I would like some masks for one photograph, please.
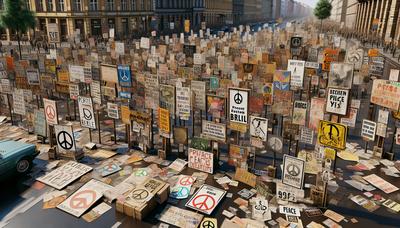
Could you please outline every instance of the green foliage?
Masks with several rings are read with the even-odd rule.
[[[332,6],[329,0],[319,0],[319,1],[316,6],[314,10],[314,14],[319,20],[323,20],[329,17],[330,17],[331,13]]]
[[[5,7],[3,11],[0,16],[0,26],[3,28],[7,28],[18,33],[18,34],[27,32],[29,28],[34,28],[36,24],[35,16],[33,12],[26,8],[25,0],[5,0]]]

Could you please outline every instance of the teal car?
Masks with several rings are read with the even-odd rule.
[[[8,140],[2,140],[0,143],[0,180],[7,176],[14,174],[26,174],[32,168],[33,160],[39,153],[37,150],[35,145],[16,141]]]

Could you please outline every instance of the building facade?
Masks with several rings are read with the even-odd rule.
[[[190,28],[195,30],[199,28],[201,24],[204,20],[205,0],[155,0],[155,13],[158,23],[158,29],[161,33],[166,32],[180,32],[184,30],[184,24],[185,20],[190,20]]]
[[[353,28],[354,28],[357,13],[357,9],[358,1],[356,0],[334,0],[330,3],[332,4],[332,8],[331,15],[330,19],[336,22],[341,24],[342,27]]]
[[[393,41],[397,44],[399,44],[400,38],[400,19],[399,15],[400,5],[400,0],[358,0],[356,18],[355,23],[355,27],[356,31],[362,34],[373,34],[377,35],[383,39],[387,42]]]
[[[233,25],[234,21],[233,20],[233,1],[231,0],[205,0],[205,11],[204,16],[207,27],[220,27],[224,25]]]

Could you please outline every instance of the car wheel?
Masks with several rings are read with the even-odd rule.
[[[16,169],[19,174],[23,174],[29,171],[31,167],[31,161],[27,158],[21,158],[23,159],[19,160],[16,166]]]

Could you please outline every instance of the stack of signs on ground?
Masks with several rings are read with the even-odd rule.
[[[167,205],[163,211],[160,215],[158,219],[169,224],[182,228],[194,228],[198,227],[203,218],[203,215],[188,210],[182,209],[178,207]],[[202,226],[204,227],[208,227],[213,228],[210,226]],[[218,226],[214,226],[215,228]]]
[[[283,166],[282,183],[301,189],[303,188],[304,177],[304,173],[305,161],[301,159],[291,156],[285,154],[284,157]]]
[[[37,178],[37,180],[48,185],[57,189],[60,190],[62,189],[83,175],[92,170],[93,169],[89,166],[73,161],[69,161],[69,162],[58,168],[49,173],[44,176]]]
[[[188,155],[188,164],[189,168],[191,168],[205,172],[212,174],[213,172],[213,163],[214,165],[213,153],[196,149],[192,148],[189,148]]]
[[[174,185],[171,189],[170,197],[172,198],[179,199],[185,199],[189,196],[192,184],[195,182],[196,178],[191,176],[184,175],[180,175],[178,180],[175,186]]]
[[[119,171],[121,170],[121,168],[118,164],[112,163],[105,165],[100,167],[96,169],[101,175],[103,177],[104,177]]]
[[[185,206],[209,215],[211,214],[225,195],[226,191],[214,187],[209,185],[203,184],[199,189],[190,199],[186,204]]]
[[[100,181],[92,179],[75,192],[63,202],[56,207],[60,209],[77,217],[79,217],[92,206],[95,202],[101,198],[106,190],[109,190],[113,187]]]

